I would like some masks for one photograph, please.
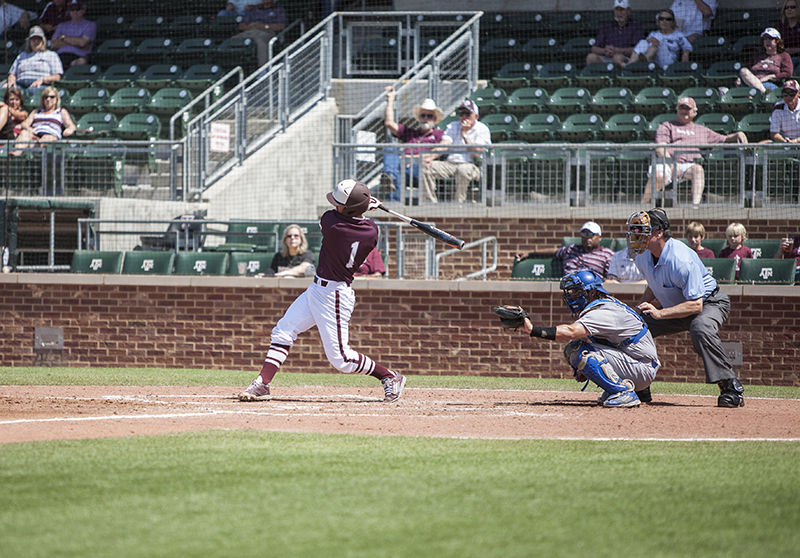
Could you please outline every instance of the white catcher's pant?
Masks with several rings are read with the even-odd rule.
[[[359,373],[367,375],[373,372],[375,364],[370,358],[349,348],[349,322],[355,303],[355,294],[352,288],[344,282],[328,282],[326,287],[313,283],[293,302],[273,329],[271,335],[271,344],[292,346],[300,334],[316,325],[328,360],[338,370],[345,373]]]

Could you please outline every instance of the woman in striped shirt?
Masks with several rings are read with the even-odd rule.
[[[50,142],[59,140],[75,133],[76,127],[67,110],[61,107],[61,100],[56,88],[51,85],[42,90],[40,107],[29,114],[28,118],[22,123],[22,130],[17,139],[18,143],[30,142],[29,146],[42,142]]]

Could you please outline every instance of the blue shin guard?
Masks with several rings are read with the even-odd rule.
[[[573,341],[566,346],[564,353],[568,362],[577,374],[581,374],[601,388],[610,395],[632,390],[633,386],[631,382],[621,380],[610,364],[600,353],[596,352],[595,347],[588,343],[580,341]]]

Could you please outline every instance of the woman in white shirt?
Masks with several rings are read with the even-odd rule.
[[[38,26],[31,27],[26,43],[25,50],[20,53],[14,61],[9,71],[7,88],[16,87],[30,92],[39,90],[60,80],[64,70],[60,59],[56,52],[47,49],[45,34],[42,28]]]

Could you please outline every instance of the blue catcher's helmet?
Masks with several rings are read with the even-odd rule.
[[[560,288],[563,292],[563,300],[574,314],[576,314],[583,310],[589,302],[586,295],[588,291],[594,290],[604,294],[610,294],[603,288],[603,278],[593,270],[583,269],[564,276],[560,282]]]

